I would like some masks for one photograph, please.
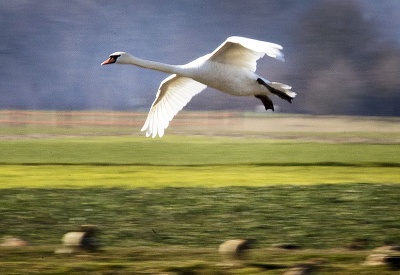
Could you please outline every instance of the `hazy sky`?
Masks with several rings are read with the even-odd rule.
[[[331,96],[336,79],[347,81],[340,97],[346,97],[349,89],[363,90],[364,86],[371,87],[366,78],[368,74],[357,65],[361,62],[378,65],[387,70],[385,77],[391,75],[398,67],[380,58],[369,59],[370,50],[376,56],[383,44],[390,48],[394,57],[400,42],[400,1],[395,0],[335,1],[312,0],[306,1],[279,0],[179,1],[144,0],[140,1],[122,0],[110,1],[80,0],[61,1],[53,0],[0,0],[0,20],[2,27],[0,35],[0,53],[3,64],[0,68],[0,108],[45,109],[148,109],[154,99],[159,84],[167,75],[161,73],[128,66],[102,66],[98,65],[111,53],[118,50],[128,51],[139,57],[175,64],[185,63],[212,51],[230,35],[239,35],[277,43],[284,45],[285,64],[266,57],[260,61],[257,72],[268,79],[290,84],[299,95],[297,100],[291,105],[274,98],[274,104],[281,105],[282,111],[320,113],[326,110],[324,93]],[[232,108],[244,110],[254,110],[260,103],[254,98],[233,98],[207,89],[188,105],[189,109],[217,109]],[[324,45],[326,39],[336,39],[337,31],[351,36],[355,33],[365,33],[367,45],[352,40],[344,55],[318,57],[324,50],[313,44]],[[387,98],[392,95],[398,83],[394,82],[388,89]],[[320,66],[319,74],[310,75],[309,68]],[[349,106],[340,111],[341,102],[333,111],[348,113]],[[372,89],[365,98],[374,102]],[[324,83],[317,83],[305,80],[318,78]],[[326,13],[328,21],[317,16],[322,13]],[[326,66],[336,60],[338,64],[331,67]],[[346,76],[338,74],[337,70],[347,72]],[[349,25],[343,25],[343,20],[349,20]],[[357,50],[364,54],[356,57]],[[316,93],[321,95],[319,99],[314,98]],[[341,16],[349,10],[348,17]],[[316,39],[310,39],[309,35],[314,35]],[[365,104],[356,108],[363,109]]]

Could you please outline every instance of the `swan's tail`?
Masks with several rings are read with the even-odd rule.
[[[288,85],[276,82],[272,82],[266,85],[270,86],[268,87],[267,87],[270,92],[278,96],[283,99],[288,101],[291,103],[293,98],[296,96],[296,93],[292,91],[291,90],[292,87]]]
[[[260,78],[257,79],[257,80],[259,84],[260,84],[266,87],[271,93],[276,95],[281,98],[291,103],[293,98],[296,96],[296,93],[292,91],[291,90],[292,87],[288,85],[282,83],[276,82],[270,82]]]

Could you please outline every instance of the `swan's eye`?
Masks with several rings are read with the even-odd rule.
[[[120,57],[120,55],[110,55],[109,58],[109,63],[115,63],[116,62],[118,57]]]
[[[117,60],[118,57],[120,57],[120,55],[111,55],[110,58],[114,59],[112,60]]]

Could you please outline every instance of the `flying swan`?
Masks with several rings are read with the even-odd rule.
[[[172,65],[140,59],[125,52],[115,52],[105,61],[100,65],[113,64],[128,64],[172,74],[162,81],[159,88],[144,125],[141,130],[146,132],[146,136],[162,137],[171,120],[194,96],[202,91],[208,86],[228,94],[236,96],[254,96],[261,100],[266,110],[270,109],[274,110],[273,101],[267,96],[274,94],[281,98],[290,102],[296,95],[288,85],[276,82],[271,82],[255,73],[257,61],[265,55],[284,61],[282,47],[276,44],[242,37],[232,36],[211,53],[201,57],[185,65]]]

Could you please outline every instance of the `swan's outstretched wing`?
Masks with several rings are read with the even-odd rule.
[[[282,46],[272,43],[252,39],[241,37],[231,36],[214,51],[210,54],[209,59],[215,61],[222,63],[229,64],[248,69],[255,72],[258,59],[262,58],[265,54],[271,57],[275,58],[279,60],[284,61],[284,57],[282,51]]]
[[[207,87],[207,86],[190,78],[178,76],[173,74],[161,82],[156,98],[151,107],[144,125],[140,131],[146,131],[146,136],[152,136],[153,138],[158,134],[161,138],[164,134],[164,130],[168,127],[169,123],[173,118],[191,99],[195,95],[199,93]]]

